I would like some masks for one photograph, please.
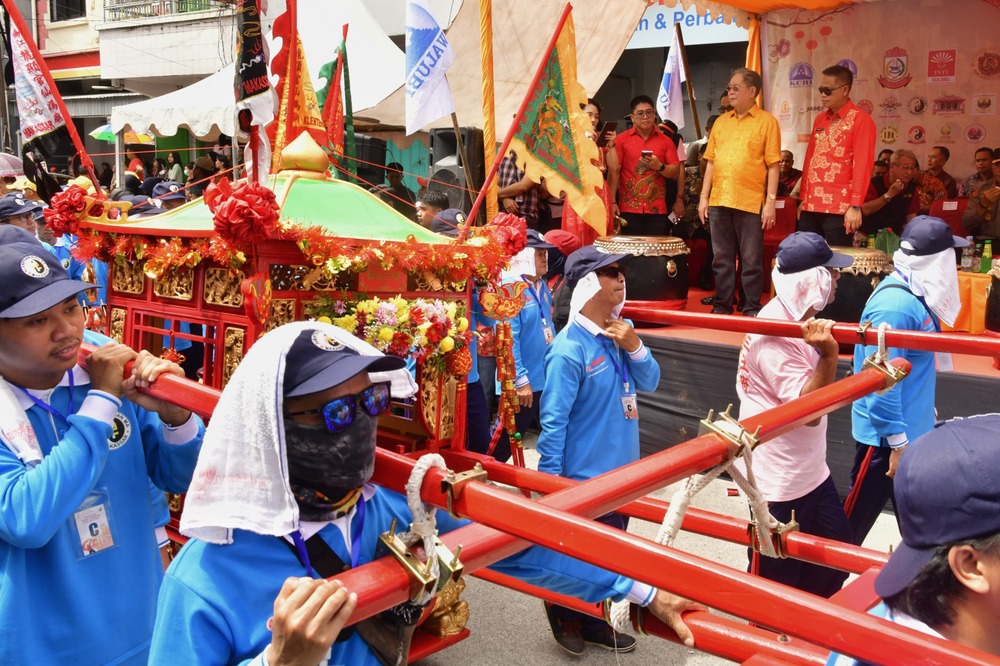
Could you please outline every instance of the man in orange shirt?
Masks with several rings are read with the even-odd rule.
[[[734,109],[718,118],[708,142],[705,157],[707,163],[698,210],[701,221],[709,223],[714,254],[713,267],[717,291],[713,305],[713,313],[732,314],[735,288],[735,261],[738,248],[741,260],[741,279],[744,297],[742,309],[745,316],[755,316],[760,309],[763,284],[763,230],[773,226],[775,219],[775,202],[779,180],[780,132],[776,118],[755,105],[763,84],[759,73],[740,67],[734,73],[728,87],[729,99]]]
[[[862,225],[862,207],[872,174],[876,131],[875,122],[849,99],[854,76],[849,69],[839,64],[824,69],[819,90],[822,103],[826,110],[816,117],[807,148],[800,191],[802,204],[800,212],[798,230],[821,234],[831,246],[851,246],[852,236]]]

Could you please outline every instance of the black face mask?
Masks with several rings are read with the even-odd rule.
[[[359,489],[372,477],[374,466],[377,419],[359,410],[352,424],[343,431],[332,433],[324,426],[305,426],[286,418],[284,422],[289,481],[303,520],[312,521],[330,520],[349,511]]]

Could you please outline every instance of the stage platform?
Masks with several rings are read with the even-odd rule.
[[[674,326],[661,328],[639,328],[638,332],[661,365],[661,382],[655,394],[639,394],[640,429],[642,454],[647,455],[687,440],[697,435],[700,420],[712,409],[722,411],[732,402],[734,415],[738,413],[739,404],[735,388],[736,369],[743,334],[711,330]],[[992,367],[992,359],[985,357],[954,355],[953,359],[955,371],[938,373],[936,397],[938,415],[940,419],[999,411],[1000,373]],[[850,409],[846,406],[830,415],[828,429],[828,462],[840,493],[846,493],[854,452],[854,441],[851,435]],[[692,289],[688,301],[688,310],[695,312],[708,312],[711,308],[699,302],[708,292]],[[841,356],[838,366],[838,379],[846,376],[852,365],[852,357]]]

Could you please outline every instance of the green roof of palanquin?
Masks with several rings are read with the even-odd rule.
[[[433,232],[406,218],[390,206],[365,190],[346,181],[329,179],[317,179],[314,173],[286,170],[270,177],[268,185],[275,193],[280,209],[279,220],[306,226],[317,226],[325,230],[328,236],[364,240],[404,241],[411,235],[420,243],[448,244],[452,239]],[[176,209],[149,217],[107,223],[85,220],[81,226],[101,231],[149,236],[174,237],[210,237],[216,235],[211,211],[201,198]]]

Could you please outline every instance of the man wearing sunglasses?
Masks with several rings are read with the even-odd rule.
[[[630,255],[608,253],[593,246],[586,246],[572,253],[566,262],[566,278],[573,291],[568,325],[559,333],[545,358],[546,383],[541,406],[542,432],[538,440],[539,470],[579,481],[584,481],[639,459],[639,437],[637,391],[654,391],[659,384],[660,368],[629,322],[618,317],[625,299],[625,272],[620,263]],[[546,603],[546,612],[556,641],[571,654],[581,654],[586,642],[617,652],[627,652],[635,649],[636,641],[631,636],[614,632],[604,623],[567,608]],[[627,529],[628,517],[613,512],[596,519],[621,530]]]
[[[615,215],[621,215],[628,223],[626,231],[629,235],[663,235],[667,234],[669,209],[667,198],[667,180],[678,178],[681,170],[675,144],[657,128],[654,101],[646,95],[639,95],[630,102],[632,127],[616,137],[617,166],[609,163],[608,182]]]
[[[849,99],[854,77],[850,69],[836,64],[824,70],[819,89],[820,99],[825,109],[815,120],[806,152],[800,191],[801,205],[798,227],[800,231],[808,231],[820,234],[833,246],[851,246],[853,234],[862,226],[862,210],[872,173],[876,133],[875,122]]]
[[[379,535],[389,530],[394,519],[404,526],[414,520],[403,496],[369,485],[375,456],[377,418],[388,406],[389,392],[402,397],[416,390],[401,358],[388,357],[336,326],[302,321],[276,328],[254,344],[225,388],[213,416],[185,505],[180,531],[191,537],[168,571],[160,595],[150,661],[151,665],[252,663],[273,665],[326,663],[376,666],[373,633],[385,620],[363,621],[345,630],[358,598],[332,577],[375,559]],[[679,612],[701,606],[536,546],[492,565],[497,570],[593,603],[609,596],[644,603],[692,644]],[[406,605],[393,610],[392,639],[380,644],[380,654],[407,655],[402,626],[414,626],[421,609]],[[443,533],[465,524],[437,511],[437,529]]]
[[[780,129],[774,116],[758,107],[756,101],[763,84],[760,74],[747,68],[739,68],[732,75],[728,89],[733,111],[723,114],[715,124],[704,155],[707,162],[698,209],[699,219],[710,227],[713,252],[713,268],[717,290],[713,304],[713,313],[732,315],[735,296],[735,261],[739,252],[744,300],[742,307],[744,316],[755,316],[760,309],[763,286],[763,231],[773,226],[775,219],[775,203],[779,181]]]

